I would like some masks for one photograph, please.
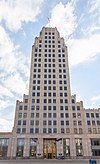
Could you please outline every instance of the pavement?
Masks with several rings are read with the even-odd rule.
[[[53,164],[51,163],[58,164],[64,164],[62,163],[66,164],[64,163],[69,164],[89,164],[89,160],[87,159],[79,159],[75,160],[77,159],[72,160],[72,159],[59,160],[55,159],[56,160],[52,159],[54,160],[42,159],[21,159],[23,160],[19,159],[15,159],[17,160],[0,160],[0,164]],[[100,159],[97,159],[97,164],[100,164]]]

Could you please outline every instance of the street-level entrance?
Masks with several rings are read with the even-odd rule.
[[[56,139],[44,139],[43,142],[43,150],[44,158],[48,159],[52,159],[56,158]]]

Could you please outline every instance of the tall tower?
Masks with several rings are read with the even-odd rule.
[[[43,27],[38,38],[36,36],[34,44],[32,48],[31,67],[30,72],[29,95],[24,95],[22,102],[17,99],[16,105],[16,109],[15,116],[14,125],[12,133],[0,133],[0,158],[15,158],[19,157],[24,158],[42,158],[53,159],[57,157],[62,158],[62,157],[74,159],[77,158],[87,158],[96,157],[100,158],[100,109],[87,109],[83,108],[83,101],[76,102],[76,95],[71,95],[70,88],[70,83],[68,61],[68,57],[67,48],[64,42],[64,38],[61,38],[57,28]]]
[[[60,124],[60,122],[62,119],[59,114],[60,114],[59,111],[66,110],[64,111],[68,110],[68,105],[70,102],[70,85],[69,74],[68,61],[67,48],[64,42],[64,39],[60,37],[60,35],[56,28],[43,28],[41,32],[40,31],[40,36],[35,38],[35,42],[33,46],[32,47],[31,70],[30,77],[29,98],[29,110],[34,113],[34,126],[33,133],[40,133],[38,134],[47,133],[61,133],[61,131],[65,131]],[[56,113],[56,117],[52,117],[54,113]],[[30,116],[30,122],[32,118]],[[54,126],[54,122],[55,124],[57,126]]]
[[[74,127],[73,124],[74,119],[77,113],[73,112],[76,108],[78,112],[84,108],[82,102],[76,103],[76,99],[75,95],[71,97],[68,60],[67,46],[66,46],[63,38],[61,38],[59,33],[56,28],[47,27],[43,27],[38,38],[36,36],[34,44],[32,48],[31,67],[30,72],[29,95],[24,95],[23,102],[17,101],[16,108],[15,119],[13,131],[13,138],[17,138],[16,146],[17,148],[15,156],[27,156],[33,157],[37,156],[45,158],[54,158],[59,155],[63,154],[66,156],[70,156],[70,151],[73,147],[73,143],[70,147],[71,138],[70,134],[77,133],[77,129],[82,134],[83,132],[84,123],[81,124],[83,118],[84,121],[84,114],[82,117],[80,112],[78,120],[81,116],[80,125],[80,127]],[[81,145],[81,140],[79,140],[79,141]]]

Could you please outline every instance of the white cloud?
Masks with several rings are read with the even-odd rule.
[[[7,27],[11,30],[17,31],[18,30],[21,28],[23,23],[26,22],[26,23],[29,22],[35,22],[38,15],[41,11],[41,7],[42,3],[44,0],[35,0],[37,1],[30,0],[26,0],[22,1],[18,0],[1,0],[0,3],[0,20],[1,22],[4,21]]]
[[[3,119],[5,118],[0,118],[0,131],[4,132],[11,131],[12,125],[13,122],[11,120]]]
[[[69,40],[70,41],[66,44],[70,45],[68,46],[69,48],[69,54],[70,66],[76,65],[80,63],[84,62],[90,59],[93,59],[96,55],[100,55],[100,44],[99,46],[100,40],[100,34],[96,35],[98,34],[93,34],[95,35],[90,36],[92,37],[84,38],[77,39]]]
[[[96,96],[94,96],[90,99],[93,101],[99,101],[100,99],[100,94]]]
[[[23,93],[27,93],[26,83],[17,71],[16,73],[10,76],[3,81],[3,85],[6,87],[7,86],[11,92],[18,93],[16,94],[22,95]]]
[[[1,25],[0,27],[0,35],[1,33],[0,42],[0,99],[1,103],[0,108],[3,109],[10,105],[11,102],[8,102],[8,98],[10,100],[12,97],[14,100],[14,94],[19,94],[17,95],[22,96],[22,94],[27,92],[28,85],[27,82],[29,75],[29,60],[26,56],[26,59],[23,54],[20,51],[18,47],[19,47],[19,45],[15,46],[14,44],[7,33]],[[6,97],[6,101],[5,99]]]
[[[59,31],[61,35],[61,36],[65,37],[65,36],[69,37],[68,36],[73,33],[76,27],[76,16],[74,14],[74,6],[72,2],[69,2],[65,5],[61,3],[63,2],[58,3],[53,9],[52,8],[50,22],[50,26],[54,27],[58,27],[57,28]],[[49,24],[48,25],[49,27]]]
[[[90,12],[95,12],[96,11],[97,13],[98,8],[100,11],[100,0],[91,0],[90,2],[89,0]]]
[[[8,100],[0,100],[0,111],[4,109],[10,105],[10,101]]]
[[[10,90],[6,88],[6,85],[5,87],[1,85],[0,86],[0,95],[2,96],[6,96],[13,97],[14,96]]]

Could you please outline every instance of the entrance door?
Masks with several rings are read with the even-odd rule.
[[[56,140],[54,139],[44,139],[43,146],[43,150],[44,158],[51,159],[56,158]]]

